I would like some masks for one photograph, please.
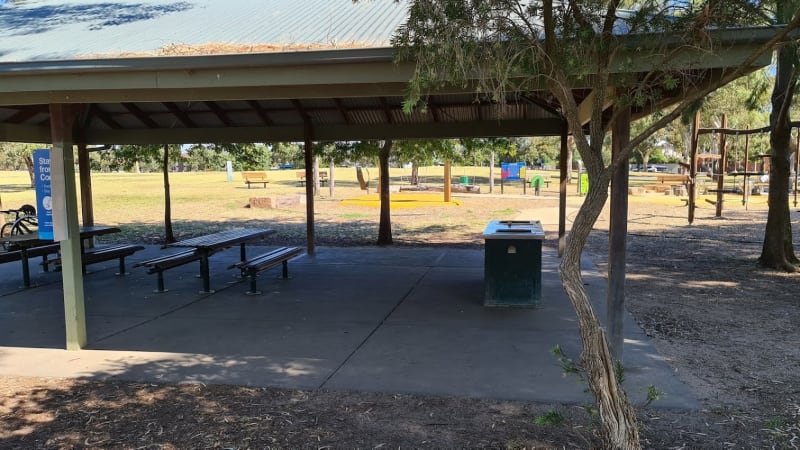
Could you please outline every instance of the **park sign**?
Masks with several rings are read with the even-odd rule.
[[[38,149],[33,151],[34,172],[35,176],[34,181],[37,203],[37,213],[39,238],[52,240],[54,236],[53,233],[53,220],[52,197],[51,178],[50,155],[50,151],[46,149]]]
[[[524,180],[526,176],[526,163],[518,162],[511,163],[501,163],[501,180],[511,181],[520,180],[520,179]]]

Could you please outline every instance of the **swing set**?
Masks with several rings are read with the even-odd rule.
[[[750,136],[770,132],[770,126],[753,129],[727,129],[727,115],[723,115],[721,128],[700,128],[699,113],[695,115],[691,145],[689,196],[687,203],[689,207],[688,222],[693,223],[696,207],[698,164],[702,168],[706,168],[709,177],[716,182],[716,187],[705,190],[716,195],[716,201],[705,199],[716,206],[715,217],[722,217],[724,194],[742,194],[742,205],[747,209],[751,195],[757,187],[750,178],[755,177],[761,179],[768,178],[768,159],[772,156],[768,154],[762,154],[756,155],[762,162],[753,164],[752,171],[750,165]],[[728,171],[728,136],[744,136],[745,142],[743,171],[739,171],[738,166],[734,166],[733,170]],[[711,135],[710,139],[713,144],[718,135],[718,154],[711,151],[698,153],[699,135]],[[797,206],[798,179],[797,175],[800,171],[800,160],[795,153],[794,162],[794,206]],[[790,127],[797,130],[796,137],[797,148],[800,148],[800,122],[791,122]],[[725,182],[726,176],[733,177],[734,187],[726,187]],[[742,188],[736,181],[737,177],[742,177]]]

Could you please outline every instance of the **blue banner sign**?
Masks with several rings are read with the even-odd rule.
[[[501,179],[514,181],[515,180],[525,179],[526,173],[526,163],[516,162],[514,163],[501,163]]]
[[[46,149],[38,149],[33,151],[33,156],[35,180],[35,188],[37,203],[38,232],[41,239],[53,239],[53,214],[50,165],[50,151]]]

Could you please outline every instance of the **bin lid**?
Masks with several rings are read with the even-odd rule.
[[[526,239],[543,240],[545,235],[540,221],[534,220],[529,221],[519,220],[494,220],[489,222],[483,234],[484,239]]]

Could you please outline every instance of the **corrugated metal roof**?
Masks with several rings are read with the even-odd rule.
[[[77,0],[67,1],[45,0],[29,0],[22,2],[0,2],[0,62],[74,58],[89,55],[114,55],[155,52],[170,45],[193,45],[220,44],[241,45],[268,44],[280,46],[377,47],[387,46],[394,31],[406,19],[407,3],[393,0],[373,0],[354,3],[350,0],[146,0],[130,1]]]

